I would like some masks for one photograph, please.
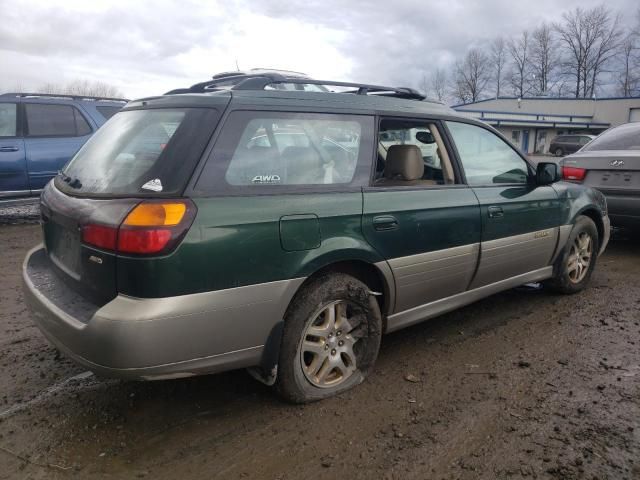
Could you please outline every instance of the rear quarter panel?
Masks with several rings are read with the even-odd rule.
[[[321,268],[335,262],[347,260],[361,260],[372,264],[383,260],[364,239],[361,226],[362,206],[362,192],[347,193],[309,193],[302,195],[269,195],[245,197],[217,197],[193,199],[199,209],[195,221],[179,248],[170,256],[146,259],[118,257],[118,288],[120,292],[139,297],[157,297],[218,290],[275,281],[307,277]],[[317,218],[317,225],[309,225],[315,233],[319,231],[319,242],[308,242],[309,238],[291,239],[283,243],[281,219],[286,216],[299,216],[304,219]],[[290,233],[308,235],[308,230],[286,227]],[[289,245],[306,244],[309,248],[294,250]]]
[[[578,216],[589,210],[597,212],[602,217],[606,212],[606,202],[603,195],[595,189],[578,184],[563,181],[552,184],[556,191],[561,204],[560,219],[560,225],[566,225],[573,224]]]

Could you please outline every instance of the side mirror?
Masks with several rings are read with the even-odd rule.
[[[427,131],[420,131],[416,133],[416,140],[424,144],[431,144],[435,143],[435,139],[432,133]]]
[[[549,185],[560,180],[559,169],[558,165],[556,163],[548,162],[541,162],[537,164],[536,171],[536,183],[539,185]]]

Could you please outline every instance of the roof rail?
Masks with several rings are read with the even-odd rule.
[[[11,92],[9,93],[0,94],[1,98],[13,97],[14,98],[40,97],[69,99],[78,100],[94,100],[107,101],[128,102],[129,100],[124,98],[104,97],[89,95],[81,95],[59,94],[36,93],[24,92]]]
[[[165,94],[192,93],[202,93],[223,90],[264,90],[267,86],[279,84],[308,85],[317,85],[323,87],[342,87],[348,89],[339,93],[347,93],[363,95],[371,94],[375,95],[418,100],[426,100],[426,96],[414,89],[406,87],[393,87],[326,80],[319,80],[301,77],[287,76],[277,73],[263,73],[249,74],[241,73],[234,75],[230,73],[222,76],[215,76],[213,79],[195,84],[188,88],[182,88],[169,91]]]

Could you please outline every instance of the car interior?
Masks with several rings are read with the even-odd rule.
[[[451,162],[441,136],[435,124],[416,121],[411,121],[392,119],[385,119],[381,121],[378,142],[378,155],[375,181],[374,185],[379,187],[446,185],[455,183],[455,177]]]

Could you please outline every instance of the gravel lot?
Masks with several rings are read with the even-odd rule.
[[[272,392],[241,371],[191,379],[143,383],[99,379],[59,356],[34,327],[22,299],[19,268],[27,250],[39,241],[39,227],[16,218],[0,225],[0,367],[0,479],[135,478],[174,479],[250,478],[271,479],[325,478],[472,479],[534,478],[567,479],[640,479],[640,238],[616,233],[607,252],[600,259],[590,290],[570,297],[554,295],[543,290],[518,289],[495,296],[448,315],[385,337],[377,367],[371,378],[360,387],[337,398],[306,406],[283,405]]]

